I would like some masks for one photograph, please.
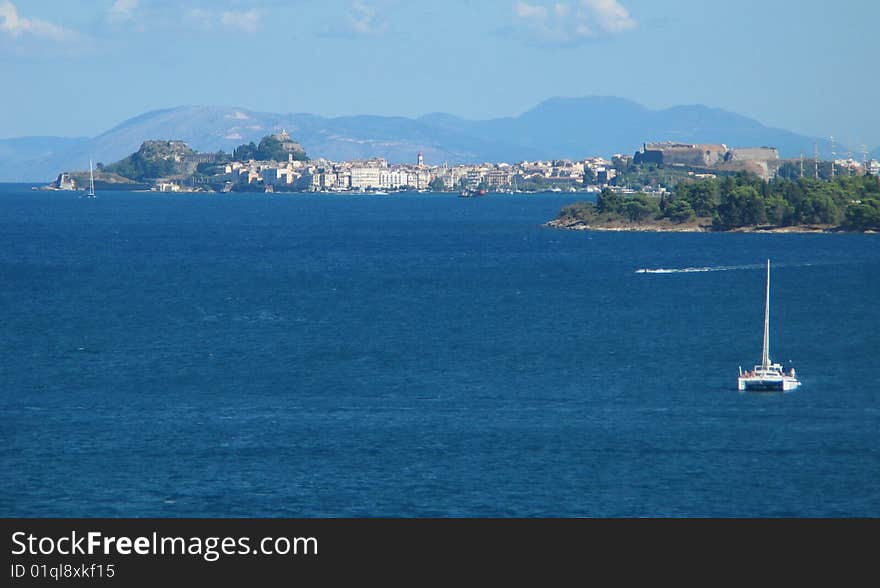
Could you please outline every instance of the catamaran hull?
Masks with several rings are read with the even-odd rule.
[[[765,380],[767,379],[738,378],[738,387],[739,391],[767,392],[784,392],[794,390],[800,385],[799,381],[793,378],[777,379]]]

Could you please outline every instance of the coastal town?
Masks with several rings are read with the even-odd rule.
[[[411,163],[391,164],[383,158],[338,162],[321,159],[306,161],[289,160],[285,163],[254,161],[228,163],[225,170],[226,191],[245,186],[263,186],[267,191],[364,192],[414,190],[505,193],[542,190],[553,191],[576,191],[593,182],[606,183],[615,174],[611,161],[598,157],[577,161],[566,160],[526,161],[515,163],[482,163],[466,165],[427,165],[420,151]]]
[[[415,153],[411,163],[390,163],[383,158],[347,161],[333,161],[323,158],[310,159],[302,146],[283,130],[265,137],[259,144],[243,145],[232,154],[195,152],[182,141],[145,141],[138,152],[126,159],[108,166],[98,164],[94,181],[114,189],[137,189],[168,192],[278,192],[379,193],[397,191],[458,192],[462,195],[479,195],[487,193],[558,192],[596,192],[606,187],[624,193],[640,192],[659,196],[670,190],[683,178],[701,179],[747,172],[767,181],[785,172],[790,176],[826,178],[835,174],[853,176],[880,173],[880,162],[873,160],[840,159],[830,162],[815,160],[782,160],[774,147],[729,147],[724,144],[686,144],[671,142],[644,143],[633,155],[593,156],[577,160],[563,159],[539,161],[501,162],[450,165],[446,163],[426,164],[422,152]],[[86,184],[85,172],[62,172],[47,189],[78,190]]]

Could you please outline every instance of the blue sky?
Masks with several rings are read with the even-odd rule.
[[[696,103],[720,107],[757,118],[766,124],[813,135],[834,135],[842,144],[880,146],[880,3],[875,0],[826,1],[692,0],[447,0],[443,2],[410,0],[99,0],[76,2],[55,0],[0,0],[0,137],[32,135],[93,135],[146,110],[185,104],[232,105],[273,112],[310,112],[323,115],[372,114],[413,116],[440,111],[473,118],[516,115],[551,96],[613,95],[628,98],[653,108]]]

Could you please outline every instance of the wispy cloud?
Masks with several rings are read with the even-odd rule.
[[[542,22],[546,21],[548,15],[548,11],[546,7],[539,5],[531,5],[522,1],[518,1],[514,6],[514,11],[517,17],[529,20]]]
[[[109,10],[108,18],[112,22],[123,22],[132,20],[138,7],[139,0],[115,0]]]
[[[581,4],[589,9],[596,20],[599,28],[603,33],[610,34],[617,34],[634,29],[637,25],[636,21],[632,18],[628,10],[616,0],[582,0]]]
[[[387,23],[381,17],[378,10],[375,6],[359,0],[356,0],[351,3],[349,12],[347,15],[347,21],[349,32],[361,36],[374,36],[379,35],[385,32],[387,28]]]
[[[225,28],[251,33],[257,32],[261,28],[264,12],[260,6],[266,3],[253,0],[214,0],[209,3],[205,0],[114,0],[106,14],[107,21],[116,26],[116,30],[143,32],[189,28],[193,26],[206,30]]]
[[[345,5],[340,14],[339,13],[318,32],[319,37],[332,38],[344,38],[351,39],[377,37],[386,33],[390,29],[386,17],[388,6],[394,2],[390,0],[354,0]]]
[[[20,15],[15,5],[9,0],[0,0],[0,33],[13,39],[30,37],[59,42],[67,42],[77,39],[80,35],[76,32],[47,21],[35,18],[25,18]]]
[[[244,11],[225,11],[220,14],[219,18],[220,24],[227,27],[239,29],[245,32],[252,33],[256,32],[260,26],[260,21],[262,14],[260,10],[255,9]]]
[[[637,28],[637,23],[626,8],[617,0],[577,0],[566,2],[557,2],[551,5],[529,3],[523,0],[519,0],[513,6],[513,12],[517,22],[533,39],[543,43],[563,45],[573,45],[593,39],[624,33]]]
[[[238,30],[249,33],[256,33],[260,28],[263,15],[262,11],[255,8],[247,10],[226,10],[218,12],[200,8],[194,8],[189,10],[188,15],[191,19],[197,21],[202,28],[211,29],[217,27],[223,27]]]

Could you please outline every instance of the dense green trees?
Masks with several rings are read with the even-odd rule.
[[[690,175],[687,169],[682,167],[665,166],[652,163],[634,164],[627,160],[613,166],[617,174],[609,183],[614,186],[635,189],[645,186],[656,188],[663,187],[667,189],[671,189],[682,181],[688,179]]]
[[[606,220],[625,219],[631,222],[644,222],[661,216],[660,203],[658,199],[642,193],[624,196],[606,187],[598,196],[596,203],[578,203],[565,207],[560,214],[561,218],[565,216],[582,220],[592,220],[599,216]]]
[[[847,208],[846,215],[845,226],[853,230],[880,230],[880,199],[876,198],[868,198],[852,205]]]
[[[435,177],[429,184],[429,188],[433,191],[437,191],[439,192],[446,191],[446,183],[444,179],[440,177]]]
[[[753,186],[741,185],[721,193],[721,201],[716,208],[713,218],[713,224],[722,228],[730,228],[762,224],[766,222],[766,214],[764,202],[761,195]]]
[[[267,135],[260,140],[259,144],[255,144],[252,140],[249,144],[243,144],[233,150],[233,161],[247,161],[251,160],[264,161],[274,161],[283,162],[288,160],[288,155],[292,154],[294,160],[306,161],[308,158],[301,146],[291,141],[282,141],[278,135]],[[283,134],[282,138],[287,136]]]
[[[257,146],[252,140],[250,143],[241,145],[233,150],[233,161],[248,161],[257,159],[256,155],[257,151]]]
[[[596,205],[596,210],[600,213],[620,214],[622,208],[623,196],[607,187],[601,191],[597,198]]]
[[[103,166],[103,171],[114,173],[138,181],[142,181],[148,179],[166,177],[179,173],[179,166],[173,159],[157,158],[153,158],[146,155],[141,151],[139,151],[111,165]]]
[[[623,204],[623,214],[632,222],[642,222],[656,218],[660,214],[659,200],[644,194],[638,194],[626,199]]]
[[[670,192],[658,199],[641,193],[625,195],[607,188],[600,193],[595,204],[579,203],[565,207],[559,216],[585,221],[628,221],[638,223],[663,219],[678,223],[690,222],[702,218],[707,225],[710,220],[715,229],[726,230],[741,227],[767,225],[777,226],[812,225],[838,226],[852,230],[880,230],[880,181],[872,176],[839,177],[829,181],[800,178],[793,180],[780,178],[767,182],[752,174],[740,173],[723,179],[711,178],[682,181]]]
[[[773,193],[764,200],[766,222],[773,225],[780,226],[787,226],[792,224],[794,216],[794,206],[781,195],[777,193]]]
[[[692,221],[696,217],[696,213],[692,206],[692,204],[686,200],[680,199],[681,200],[676,200],[666,205],[664,213],[666,217],[676,222],[680,223]]]
[[[720,193],[719,182],[715,181],[685,181],[678,184],[675,192],[677,199],[683,200],[689,203],[695,214],[699,216],[710,216],[720,201]]]
[[[814,224],[836,226],[849,222],[848,209],[863,199],[880,197],[880,182],[873,176],[841,177],[828,181],[800,178],[793,180],[778,178],[770,182],[763,181],[756,176],[742,173],[719,180],[711,179],[682,182],[677,186],[672,201],[682,199],[691,204],[698,216],[711,217],[716,228],[724,229],[765,224],[783,226]],[[867,222],[868,217],[856,215],[860,222]]]
[[[596,179],[596,175],[592,168],[585,166],[583,180],[584,185],[589,185],[595,183]]]
[[[209,162],[198,163],[192,176],[201,177],[211,177],[225,172],[225,163]]]
[[[256,154],[256,159],[263,161],[288,161],[288,152],[283,146],[283,142],[273,136],[264,136],[261,140],[257,147]]]

